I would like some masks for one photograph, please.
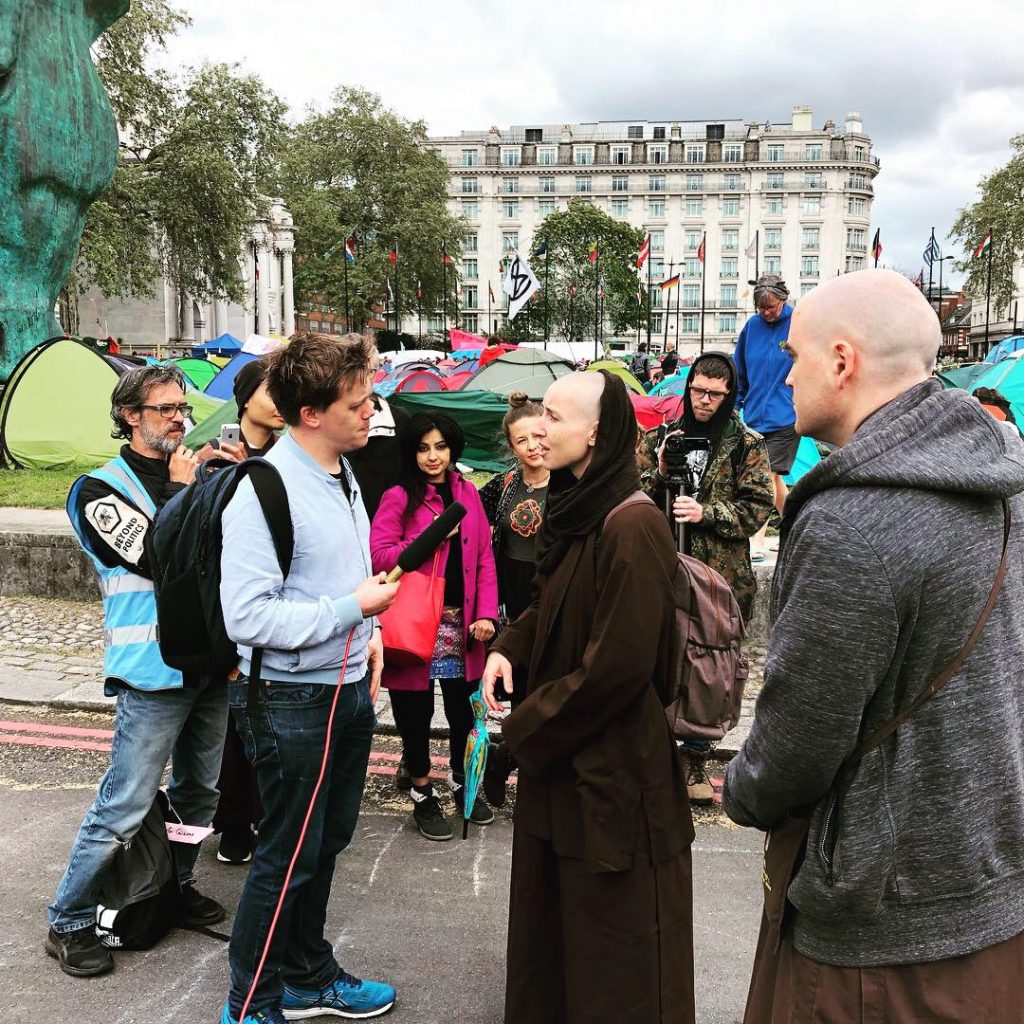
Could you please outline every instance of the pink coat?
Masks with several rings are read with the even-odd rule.
[[[459,474],[452,471],[449,475],[454,500],[466,506],[467,513],[455,538],[440,547],[439,574],[444,575],[450,542],[462,542],[464,582],[464,621],[466,629],[474,622],[483,619],[498,620],[498,589],[488,521],[476,487]],[[407,505],[407,494],[401,486],[394,486],[384,493],[371,527],[370,544],[374,572],[389,571],[396,566],[400,552],[443,511],[444,505],[435,487],[428,484],[424,500],[403,523],[402,517]],[[391,690],[424,691],[429,687],[429,665],[389,668],[386,656],[382,683]],[[487,656],[486,644],[467,637],[466,680],[475,681],[481,677]],[[433,566],[432,558],[418,571],[429,576]]]

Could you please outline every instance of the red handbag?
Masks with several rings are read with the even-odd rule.
[[[445,579],[438,574],[439,551],[435,556],[430,576],[416,572],[403,574],[396,598],[390,608],[378,616],[382,629],[382,637],[385,654],[385,664],[401,667],[429,664],[435,647],[443,606]]]

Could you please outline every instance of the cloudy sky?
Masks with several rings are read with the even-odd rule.
[[[1024,131],[1023,4],[1009,0],[975,0],[967,5],[941,0],[925,5],[899,0],[858,0],[854,4],[801,0],[775,5],[736,0],[727,5],[629,4],[607,0],[442,0],[434,4],[396,0],[357,4],[349,0],[292,0],[288,6],[266,0],[175,0],[195,22],[172,43],[173,62],[233,61],[258,74],[299,112],[308,104],[322,104],[339,83],[375,90],[401,116],[424,120],[435,134],[516,124],[625,119],[729,119],[787,121],[794,105],[812,105],[816,129],[829,117],[841,124],[849,110],[860,110],[883,169],[875,182],[873,227],[881,227],[885,263],[916,271],[932,225],[946,254],[959,253],[945,237],[960,207],[974,200],[979,178],[1008,160],[1010,136]]]

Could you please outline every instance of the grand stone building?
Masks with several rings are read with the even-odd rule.
[[[79,332],[84,335],[113,336],[122,339],[127,348],[147,352],[154,348],[184,349],[227,332],[242,340],[252,333],[291,335],[295,330],[295,303],[293,283],[294,228],[291,215],[280,201],[273,201],[267,219],[255,223],[250,237],[238,257],[238,276],[247,297],[243,305],[222,300],[201,303],[191,296],[179,292],[168,279],[161,277],[155,281],[153,298],[146,299],[110,299],[94,288],[88,291],[78,300]]]
[[[701,265],[697,251],[706,236],[704,331],[708,348],[731,343],[754,306],[748,280],[758,272],[781,273],[797,299],[823,279],[868,266],[873,182],[880,166],[859,113],[850,113],[841,126],[829,119],[816,128],[811,108],[794,106],[790,122],[758,124],[734,120],[666,121],[610,121],[565,125],[522,125],[429,138],[428,143],[451,167],[450,209],[470,222],[461,265],[463,328],[484,331],[502,326],[501,310],[487,323],[488,284],[501,297],[498,267],[504,253],[530,250],[546,216],[564,208],[573,196],[650,233],[652,242],[652,342],[678,342],[681,352],[695,348],[701,329]],[[682,276],[678,295],[661,291],[656,284],[677,272]],[[429,328],[440,330],[440,318],[431,318]]]

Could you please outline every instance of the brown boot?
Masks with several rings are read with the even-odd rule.
[[[714,790],[705,771],[705,765],[708,755],[693,755],[680,750],[680,754],[688,796],[691,804],[701,806],[711,805],[714,800]]]

